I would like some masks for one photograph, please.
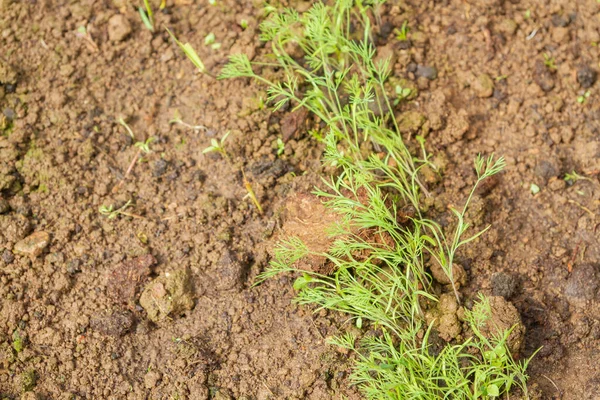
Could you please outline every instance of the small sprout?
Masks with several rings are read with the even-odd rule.
[[[277,155],[280,156],[285,152],[285,144],[281,138],[277,138]]]
[[[188,43],[183,44],[178,40],[168,28],[166,28],[167,31],[172,38],[181,49],[188,58],[201,73],[206,73],[205,66],[200,58],[192,46]]]
[[[13,340],[12,342],[12,346],[16,353],[20,353],[24,348],[24,342],[23,338],[20,333],[19,330],[15,330],[12,335]]]
[[[116,210],[115,211],[113,203],[108,206],[103,205],[99,207],[99,213],[105,216],[109,219],[114,219],[119,215],[123,215],[137,218],[141,218],[134,214],[129,213],[124,210],[131,206],[132,201],[128,200],[122,207]]]
[[[564,179],[567,183],[572,184],[580,180],[587,180],[591,182],[592,180],[589,178],[579,174],[575,171],[570,172],[572,173],[566,173]]]
[[[259,212],[259,214],[260,214],[264,213],[262,207],[255,194],[252,188],[251,184],[247,179],[245,174],[243,170],[242,169],[243,181],[243,182],[247,192],[247,195],[243,198],[250,198],[254,205],[255,205]]]
[[[142,142],[135,142],[134,146],[140,149],[144,154],[148,154],[152,152],[150,148],[150,144],[156,140],[154,137],[149,137],[146,141]]]
[[[363,323],[362,317],[358,317],[356,320],[356,326],[358,329],[362,329]]]
[[[590,97],[591,93],[590,91],[586,91],[583,95],[577,97],[577,101],[580,105],[581,104],[585,103],[588,98]]]
[[[539,186],[533,183],[530,186],[530,190],[533,195],[539,194],[540,190]]]
[[[499,75],[501,76],[497,76],[495,79],[496,81],[500,81],[504,80],[508,78],[508,75]]]
[[[244,19],[243,18],[240,22],[240,25],[243,30],[246,30],[248,27],[248,20]]]
[[[408,27],[408,21],[404,21],[400,29],[395,29],[394,34],[395,32],[397,40],[402,41],[406,41],[408,37],[409,28]]]
[[[529,9],[527,10],[526,10],[524,14],[524,18],[525,20],[529,20],[531,17],[531,10]]]
[[[85,36],[87,34],[87,30],[85,26],[79,26],[81,27],[77,28],[77,32],[82,36]]]
[[[166,8],[166,0],[161,0],[161,2],[159,6],[159,9],[162,10]]]
[[[152,32],[154,32],[154,18],[152,9],[150,3],[149,5],[149,0],[144,0],[144,4],[145,8],[140,6],[138,10],[143,23],[144,23],[145,27]]]
[[[202,153],[204,154],[214,152],[220,153],[224,158],[229,159],[229,155],[228,154],[224,148],[224,143],[231,131],[227,131],[223,137],[220,141],[220,142],[215,139],[211,139],[211,145],[203,150]]]
[[[210,5],[214,5],[216,4],[216,0],[208,0],[208,2]]]
[[[551,70],[556,70],[557,68],[555,63],[555,59],[556,58],[552,57],[546,53],[543,54],[545,61],[544,59],[544,64]]]
[[[130,127],[129,126],[122,117],[117,120],[119,124],[120,124],[125,128],[132,139],[135,139],[134,134]]]
[[[214,34],[212,32],[205,36],[204,42],[206,45],[210,45],[214,43],[215,43],[216,38]]]
[[[412,92],[413,91],[409,88],[403,88],[399,85],[396,85],[395,88],[396,96],[397,96],[395,100],[394,101],[394,105],[398,105],[401,101],[408,98]]]
[[[174,116],[169,122],[169,124],[175,124],[182,125],[190,129],[197,131],[203,130],[207,130],[206,126],[200,125],[192,125],[187,123],[182,120],[178,110],[176,110],[174,114]]]
[[[138,240],[143,244],[147,244],[148,243],[148,239],[147,235],[143,232],[138,232],[137,235]]]

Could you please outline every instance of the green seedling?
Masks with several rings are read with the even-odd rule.
[[[120,215],[122,215],[134,218],[142,218],[141,216],[127,212],[126,210],[132,205],[132,201],[128,200],[123,206],[118,209],[114,209],[114,204],[107,205],[103,205],[99,207],[99,213],[104,216],[105,216],[109,219],[113,219]]]
[[[243,18],[240,22],[240,27],[244,30],[246,30],[248,27],[248,20],[244,19]]]
[[[404,21],[400,29],[395,29],[394,32],[396,35],[397,40],[402,41],[406,41],[408,38],[409,27],[408,26],[408,21]]]
[[[129,135],[132,139],[136,139],[132,130],[122,117],[118,119],[117,122],[124,127]]]
[[[285,153],[285,144],[281,138],[277,138],[276,145],[277,143],[277,155],[280,156]]]
[[[259,212],[259,214],[263,214],[263,210],[261,205],[256,196],[251,184],[246,177],[244,170],[242,168],[243,183],[245,188],[247,192],[247,195],[243,198],[250,198],[252,202],[255,206]]]
[[[22,352],[24,348],[24,340],[20,333],[18,329],[14,331],[13,330],[12,339],[12,346],[15,352],[18,353]]]
[[[529,20],[531,17],[532,13],[530,9],[529,9],[527,10],[526,10],[524,14],[524,18],[525,20]]]
[[[385,86],[392,69],[389,58],[377,61],[372,38],[372,17],[378,20],[378,8],[363,2],[340,0],[329,5],[318,1],[302,15],[292,8],[279,12],[271,6],[264,14],[268,16],[261,25],[261,39],[270,45],[273,63],[253,63],[243,54],[232,55],[219,78],[251,78],[267,88],[268,102],[277,110],[289,105],[292,110],[305,107],[322,121],[323,163],[336,169],[314,192],[332,214],[339,216],[339,221],[327,231],[332,242],[327,251],[314,250],[297,237],[287,237],[276,247],[269,268],[259,276],[256,284],[282,273],[296,274],[297,303],[348,314],[360,326],[371,325],[378,333],[359,340],[351,334],[341,334],[330,342],[354,351],[356,356],[352,378],[366,398],[375,400],[428,399],[443,398],[461,400],[508,396],[511,388],[520,387],[526,393],[526,361],[514,362],[505,345],[511,330],[500,331],[496,338],[485,338],[478,330],[478,322],[486,317],[487,308],[475,309],[469,322],[475,336],[460,343],[446,345],[439,354],[428,351],[432,326],[426,323],[424,305],[437,301],[428,268],[438,262],[452,283],[456,251],[479,238],[488,228],[476,232],[466,219],[467,210],[476,189],[484,180],[501,171],[505,164],[503,158],[477,156],[474,165],[477,180],[463,207],[453,211],[457,224],[449,233],[424,213],[423,201],[431,196],[419,173],[424,166],[431,166],[423,138],[419,155],[412,154],[404,140],[410,136],[400,130]],[[334,268],[334,273],[329,275],[301,269],[301,260],[316,255]],[[293,43],[305,53],[301,64],[288,53],[289,43]],[[259,205],[244,174],[244,186],[260,211]],[[224,147],[215,140],[211,152]],[[269,68],[276,68],[281,74],[266,73]],[[415,212],[408,216],[402,211],[408,208]],[[283,76],[278,80],[271,80],[269,76]]]
[[[146,28],[152,32],[154,32],[154,17],[151,5],[150,6],[149,0],[143,0],[144,4],[144,7],[140,6],[138,9],[141,19]]]
[[[399,85],[396,85],[395,88],[396,98],[394,101],[394,106],[398,105],[401,101],[406,99],[411,95],[412,91],[410,88],[403,88]]]
[[[166,0],[161,0],[161,2],[159,6],[159,9],[162,10],[166,8]]]
[[[543,54],[544,58],[544,64],[551,70],[556,70],[557,68],[555,62],[555,58],[546,53]]]
[[[195,125],[189,124],[183,121],[178,111],[176,111],[174,116],[169,122],[170,125],[174,124],[181,125],[187,128],[197,131],[203,130],[206,131],[207,129],[205,126],[201,125]]]
[[[535,183],[531,183],[530,188],[530,192],[534,195],[538,194],[540,191],[540,187],[536,184]]]
[[[230,160],[229,156],[227,152],[224,147],[224,144],[226,140],[230,133],[228,130],[219,142],[215,138],[211,139],[211,145],[206,148],[201,152],[204,154],[214,152],[221,154],[225,159]]]
[[[173,34],[167,27],[166,29],[171,37],[184,53],[193,64],[197,68],[199,72],[211,75],[207,73],[207,72],[204,64],[192,46],[188,43],[181,43]]]
[[[151,153],[152,151],[150,148],[150,144],[156,140],[153,136],[149,138],[145,140],[147,141],[140,141],[135,143],[134,146],[138,148],[142,153],[147,154]]]
[[[577,97],[577,102],[580,104],[584,104],[591,95],[591,93],[590,91],[586,91],[583,95]]]
[[[564,179],[567,183],[573,184],[578,181],[581,180],[586,180],[592,182],[592,181],[593,180],[588,177],[579,174],[575,171],[570,172],[572,173],[566,173]]]
[[[205,45],[209,45],[213,50],[219,49],[221,47],[221,43],[217,43],[216,40],[215,34],[211,32],[206,36],[204,41]]]

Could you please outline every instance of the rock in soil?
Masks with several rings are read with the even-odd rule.
[[[289,113],[284,116],[280,121],[282,137],[283,141],[286,142],[292,138],[297,139],[301,136],[302,131],[308,117],[308,112],[304,107]]]
[[[600,275],[598,266],[593,264],[574,265],[572,272],[567,281],[565,288],[565,295],[571,299],[590,300],[594,299],[594,298],[598,292]]]
[[[311,194],[298,193],[289,197],[286,202],[286,210],[285,221],[282,228],[283,237],[297,237],[305,244],[307,248],[313,252],[320,253],[328,251],[334,239],[327,234],[327,230],[337,222],[341,222],[341,216],[336,215],[326,208],[317,197]],[[327,262],[326,258],[321,256],[311,255],[297,262],[295,266],[299,268],[325,274],[330,274],[333,270],[334,266]]]
[[[461,326],[457,316],[458,304],[454,294],[450,293],[445,293],[440,296],[438,309],[440,314],[439,319],[439,323],[437,327],[439,336],[441,338],[448,342],[460,335],[461,331]]]
[[[492,96],[494,91],[494,82],[491,77],[487,74],[482,74],[477,77],[478,78],[474,81],[472,86],[474,90],[477,97],[482,98],[487,98]]]
[[[431,272],[434,279],[439,283],[443,285],[450,285],[451,281],[449,277],[438,263],[434,261],[430,267]],[[464,269],[461,265],[457,263],[453,263],[453,280],[457,288],[466,283],[466,273]]]
[[[215,274],[216,279],[215,282],[215,287],[219,290],[228,290],[236,288],[241,288],[242,284],[246,277],[248,272],[249,263],[246,256],[239,257],[231,250],[227,249],[222,256]]]
[[[162,321],[169,316],[175,317],[180,315],[187,311],[191,310],[194,306],[193,292],[188,269],[181,269],[172,272],[168,272],[153,281],[146,286],[140,297],[139,303],[147,313],[149,319],[154,322],[158,322]]]
[[[434,80],[437,78],[438,72],[436,68],[431,66],[429,66],[417,65],[415,76],[419,77],[423,77],[430,80]]]
[[[507,330],[513,328],[507,340],[507,347],[514,356],[518,356],[524,343],[525,331],[525,327],[522,322],[519,313],[512,303],[499,296],[490,296],[488,298],[491,310],[491,315],[480,329],[481,333],[487,338],[497,337]]]
[[[134,315],[129,311],[125,310],[123,311],[117,311],[107,316],[92,319],[90,323],[91,328],[104,334],[109,336],[120,337],[131,331],[134,323]]]
[[[3,199],[5,198],[0,198],[0,214],[4,214],[10,211],[10,205],[7,200]]]
[[[151,271],[150,267],[156,263],[156,259],[149,253],[121,263],[114,267],[108,278],[107,285],[108,295],[117,303],[122,304],[133,305],[139,288]]]
[[[34,233],[23,239],[15,244],[13,251],[18,254],[26,256],[34,257],[38,257],[49,244],[50,242],[50,234],[44,231],[40,231]]]
[[[514,275],[503,272],[498,272],[493,274],[491,278],[492,292],[493,296],[500,296],[506,299],[510,299],[514,294],[518,283],[516,278]]]
[[[549,92],[554,88],[555,84],[555,77],[551,70],[545,65],[543,61],[537,60],[535,64],[533,79],[536,84],[545,92]]]
[[[126,17],[120,14],[118,14],[111,17],[108,22],[108,35],[110,40],[114,42],[121,42],[131,33],[132,29],[130,22],[128,21]]]
[[[588,66],[581,66],[577,71],[577,80],[581,86],[581,87],[585,89],[589,88],[594,85],[597,79],[597,71]]]

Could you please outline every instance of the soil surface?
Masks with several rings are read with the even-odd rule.
[[[360,398],[348,381],[351,359],[325,343],[325,338],[347,328],[347,317],[293,305],[292,277],[283,276],[253,288],[252,282],[268,263],[269,249],[280,231],[286,200],[311,189],[322,173],[319,145],[306,133],[312,121],[306,114],[272,113],[264,105],[265,89],[247,80],[220,81],[196,73],[162,28],[166,26],[194,46],[210,71],[216,75],[230,54],[242,52],[258,59],[268,51],[258,40],[261,1],[168,0],[165,12],[156,12],[156,33],[146,30],[133,3],[126,0],[0,0],[0,398],[85,399],[319,399]],[[413,89],[409,100],[396,107],[406,132],[425,136],[428,148],[443,171],[442,181],[435,173],[426,176],[432,195],[430,216],[449,228],[454,223],[448,207],[462,205],[475,178],[472,162],[477,153],[504,155],[508,168],[478,192],[468,219],[479,229],[491,224],[490,230],[459,255],[467,279],[461,290],[467,306],[478,292],[506,298],[516,307],[526,327],[521,358],[541,348],[530,364],[532,397],[546,399],[600,399],[600,243],[599,239],[600,107],[597,78],[600,37],[600,4],[594,0],[445,0],[434,2],[411,0],[386,4],[378,37],[381,54],[393,55],[395,79]],[[202,150],[231,131],[225,144],[231,160]],[[262,215],[247,197],[243,173],[264,209]],[[408,41],[398,42],[392,30],[409,20]],[[152,138],[147,155],[135,144]],[[212,32],[220,46],[205,45],[205,37]],[[310,1],[292,1],[299,11],[310,7]],[[169,122],[176,116],[194,127]],[[128,122],[133,138],[118,121]],[[575,170],[581,177],[564,180]],[[283,152],[276,139],[285,139]]]

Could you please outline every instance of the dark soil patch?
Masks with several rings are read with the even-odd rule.
[[[359,398],[348,382],[349,359],[324,343],[324,338],[339,331],[346,318],[292,306],[292,281],[286,276],[254,288],[250,285],[268,261],[273,234],[279,230],[287,195],[309,191],[320,176],[319,148],[306,132],[314,122],[301,113],[272,113],[261,106],[265,96],[254,83],[242,80],[218,81],[197,73],[160,28],[153,34],[145,29],[130,1],[0,1],[0,311],[0,397],[17,398],[25,388],[44,398],[169,398],[302,399]],[[523,357],[544,346],[531,363],[532,389],[541,398],[598,399],[600,376],[599,240],[600,106],[596,94],[600,38],[597,1],[486,0],[426,2],[410,1],[386,6],[381,44],[395,41],[391,30],[409,20],[409,41],[384,48],[394,54],[394,77],[408,81],[420,93],[415,100],[398,106],[408,133],[426,135],[428,147],[443,165],[444,183],[431,176],[431,215],[446,226],[454,223],[448,206],[461,204],[475,178],[471,163],[476,153],[504,155],[509,167],[481,191],[471,218],[479,229],[491,224],[489,232],[459,254],[468,282],[460,291],[469,299],[479,291],[505,297],[515,305],[527,327]],[[166,25],[194,45],[210,71],[218,71],[231,53],[244,52],[252,58],[265,52],[256,35],[261,12],[249,2],[172,0],[166,12],[156,14],[157,26]],[[177,270],[189,271],[195,308],[158,324],[151,324],[135,299],[148,281]],[[126,177],[126,171],[138,149],[117,119],[126,118],[138,140],[155,137],[151,149]],[[35,232],[47,232],[49,243],[24,255],[14,246]],[[227,133],[231,163],[214,154],[201,154],[211,141]],[[131,200],[130,215],[109,219],[98,212],[100,205],[121,207]],[[265,211],[262,216],[245,196],[242,167]],[[177,111],[187,123],[207,128],[196,130],[169,123]],[[212,50],[203,40],[211,32],[222,47]],[[575,171],[588,179],[564,181],[565,174]],[[285,149],[279,156],[278,137],[285,139]],[[309,2],[293,2],[299,8],[308,8]]]

